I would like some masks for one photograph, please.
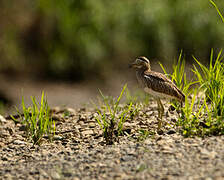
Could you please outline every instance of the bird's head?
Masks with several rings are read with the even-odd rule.
[[[136,59],[133,63],[132,63],[128,66],[131,68],[138,69],[151,70],[150,66],[150,62],[146,57],[142,56],[141,56],[137,58]]]

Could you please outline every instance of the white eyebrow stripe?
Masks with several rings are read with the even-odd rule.
[[[149,63],[149,60],[147,58],[143,57],[139,57],[138,59],[137,57],[137,61],[142,62],[143,61],[147,63]]]

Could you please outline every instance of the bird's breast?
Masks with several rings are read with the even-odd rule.
[[[136,74],[137,79],[140,86],[140,87],[144,88],[145,86],[145,85],[144,81],[145,83],[143,75],[143,71],[137,71]]]

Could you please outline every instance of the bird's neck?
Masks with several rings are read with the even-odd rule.
[[[150,69],[146,68],[140,68],[142,69],[137,69],[136,72],[137,79],[140,85],[140,86],[144,86],[143,82],[144,80],[144,76],[145,72],[150,71]]]
[[[151,71],[150,67],[145,67],[143,68],[137,69],[136,73],[140,75],[144,74],[144,72],[150,72]]]
[[[142,68],[141,69],[137,69],[136,72],[137,75],[141,75],[144,74],[144,73],[146,70]]]

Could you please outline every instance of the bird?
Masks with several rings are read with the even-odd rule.
[[[162,117],[164,113],[164,107],[161,101],[161,98],[175,99],[182,103],[185,99],[185,95],[184,94],[168,77],[161,73],[154,71],[151,70],[151,67],[150,62],[146,57],[142,56],[139,56],[141,57],[136,58],[134,62],[130,64],[129,63],[129,67],[135,69],[136,71],[136,75],[138,82],[145,92],[149,94],[154,97],[154,98],[157,102],[158,108],[158,130],[160,130],[162,125]]]

